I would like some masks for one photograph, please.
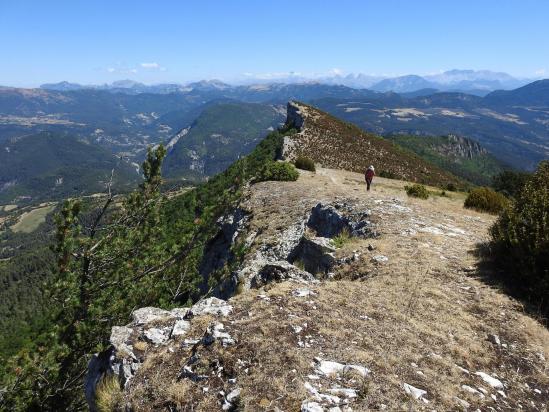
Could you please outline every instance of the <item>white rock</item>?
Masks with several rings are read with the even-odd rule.
[[[319,403],[315,402],[308,401],[304,401],[301,406],[301,412],[324,412],[324,409]]]
[[[372,261],[379,263],[383,263],[388,261],[389,260],[388,257],[387,257],[383,255],[377,255],[372,257]]]
[[[175,309],[171,309],[170,312],[172,315],[178,319],[182,319],[186,317],[188,314],[190,310],[190,308],[173,308]]]
[[[482,380],[494,388],[499,389],[503,389],[503,384],[500,380],[489,375],[484,372],[476,372],[475,374],[480,377],[482,378]]]
[[[232,306],[225,301],[214,297],[212,297],[203,300],[194,305],[191,309],[192,314],[196,316],[206,314],[226,316],[232,311]]]
[[[168,320],[174,317],[169,311],[153,307],[144,307],[135,310],[132,314],[133,322],[137,324],[145,324],[154,321]]]
[[[365,377],[370,373],[369,369],[359,365],[343,364],[337,362],[331,361],[325,361],[315,357],[317,371],[325,375],[329,375],[348,372],[352,370],[357,372],[364,377]]]
[[[454,400],[461,406],[466,409],[468,409],[470,406],[470,404],[466,401],[458,397],[454,396]]]
[[[110,342],[115,348],[119,348],[121,345],[125,345],[126,341],[130,338],[130,336],[134,330],[130,328],[125,326],[113,326],[111,330]]]
[[[317,293],[309,289],[303,288],[301,289],[297,289],[292,292],[293,295],[297,297],[307,297],[315,295]]]
[[[227,346],[231,345],[235,343],[235,341],[230,335],[230,334],[224,331],[224,325],[220,323],[217,323],[213,328],[212,332],[212,336],[216,339],[220,340],[223,346]]]
[[[472,394],[474,394],[478,396],[482,399],[484,398],[484,394],[477,390],[476,389],[464,384],[461,387],[463,390]]]
[[[357,392],[355,389],[345,388],[333,388],[328,390],[331,394],[338,395],[342,396],[346,398],[356,398],[357,396]]]
[[[468,374],[470,374],[469,370],[466,369],[456,364],[455,366],[462,372]]]
[[[153,328],[151,328],[144,331],[144,334],[147,339],[148,340],[154,344],[161,344],[167,341],[169,336],[169,331],[165,329]]]
[[[179,319],[174,325],[172,331],[172,336],[180,336],[184,335],[189,331],[190,327],[190,322],[182,319]]]
[[[428,393],[426,391],[415,387],[406,383],[403,384],[404,389],[407,394],[412,396],[415,399],[419,399]]]
[[[237,398],[240,396],[241,390],[240,388],[236,388],[228,394],[226,398],[227,398],[228,401],[232,402]]]

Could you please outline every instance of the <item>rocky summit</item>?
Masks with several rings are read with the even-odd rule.
[[[372,191],[366,193],[362,174],[318,167],[316,173],[303,171],[296,182],[261,182],[248,187],[238,210],[219,221],[219,240],[209,245],[222,260],[222,249],[241,244],[244,256],[222,297],[206,297],[191,307],[163,310],[149,307],[134,310],[132,322],[112,328],[110,349],[93,357],[86,378],[86,395],[93,411],[108,396],[120,396],[129,411],[179,410],[184,411],[366,411],[370,410],[477,411],[546,410],[549,399],[549,331],[523,311],[521,305],[486,282],[476,254],[477,245],[486,239],[493,217],[462,208],[464,193],[424,200],[406,197],[402,181],[376,178]],[[107,377],[120,383],[123,391],[106,389]]]

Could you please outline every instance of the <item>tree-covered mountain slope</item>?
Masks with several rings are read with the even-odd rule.
[[[224,170],[239,158],[251,152],[267,133],[279,127],[285,119],[283,106],[235,102],[221,102],[207,106],[190,126],[177,138],[177,142],[170,147],[164,165],[164,174],[168,177],[187,177],[202,178],[214,175]]]
[[[5,141],[0,146],[0,203],[6,203],[44,200],[85,195],[104,191],[111,178],[111,170],[115,170],[113,177],[113,186],[117,191],[130,189],[140,178],[134,166],[96,145],[83,142],[72,136],[47,132],[43,132]]]
[[[325,167],[364,173],[369,165],[374,165],[378,174],[382,175],[391,176],[405,180],[430,184],[437,186],[445,186],[450,183],[460,185],[459,179],[450,173],[426,161],[409,151],[401,148],[388,140],[364,131],[353,125],[342,121],[312,106],[297,102],[289,102],[288,107],[288,117],[287,122],[297,128],[299,132],[286,138],[282,154],[285,159],[293,160],[300,156],[308,157]]]
[[[390,135],[385,138],[415,153],[422,158],[466,180],[478,185],[491,185],[493,177],[500,173],[505,169],[505,165],[491,154],[478,143],[469,139],[455,135],[441,136],[392,135]]]

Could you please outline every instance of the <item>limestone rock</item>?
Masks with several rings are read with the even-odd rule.
[[[194,305],[191,309],[192,315],[197,316],[207,314],[222,316],[227,316],[232,310],[232,306],[224,300],[213,297],[202,300]]]
[[[171,334],[173,336],[182,336],[186,334],[190,328],[190,322],[182,319],[179,319],[174,325]]]
[[[504,386],[502,382],[498,379],[491,376],[484,372],[476,372],[475,374],[478,376],[485,382],[491,386],[496,389],[503,389]]]
[[[425,395],[427,394],[427,391],[420,389],[406,383],[404,383],[403,386],[406,393],[411,396],[415,399],[420,399]]]
[[[153,307],[144,307],[135,310],[132,314],[133,323],[140,325],[148,323],[155,321],[163,321],[172,319],[174,316],[173,314],[166,310],[161,309]]]
[[[147,340],[154,344],[161,344],[167,341],[169,337],[169,329],[162,328],[151,328],[144,331],[144,336],[145,336]]]

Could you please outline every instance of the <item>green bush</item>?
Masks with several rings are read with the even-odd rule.
[[[315,172],[316,170],[314,162],[311,158],[303,156],[299,156],[295,161],[294,164],[296,168],[309,171]]]
[[[406,186],[404,187],[406,192],[408,196],[415,197],[423,199],[427,199],[429,197],[429,193],[424,185],[419,184],[415,184],[411,186]]]
[[[496,191],[501,193],[509,197],[516,197],[524,185],[529,179],[532,175],[531,173],[515,171],[506,170],[493,177],[492,186]]]
[[[445,188],[447,190],[451,192],[453,192],[457,191],[457,186],[453,183],[448,183]]]
[[[265,164],[265,165],[261,171],[257,181],[294,181],[298,179],[299,173],[296,169],[291,163],[283,162],[278,162],[272,161]]]
[[[503,210],[495,224],[491,227],[492,248],[495,252],[497,262],[505,268],[504,272],[513,282],[515,290],[521,293],[545,313],[549,313],[549,161],[542,161],[533,176],[522,187],[516,195],[516,199],[512,206]]]
[[[398,177],[395,173],[388,171],[383,170],[379,172],[379,176],[383,178],[394,179],[398,179]]]
[[[480,187],[472,190],[468,195],[464,203],[464,207],[494,214],[499,213],[507,207],[509,202],[505,196],[487,187]]]

